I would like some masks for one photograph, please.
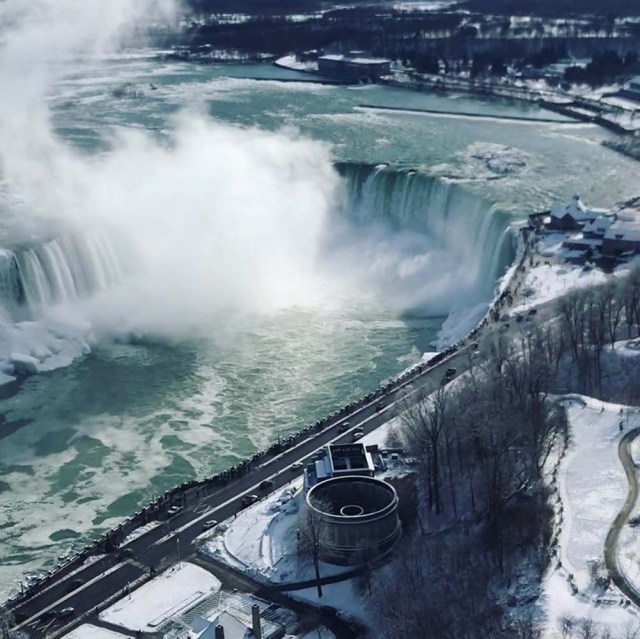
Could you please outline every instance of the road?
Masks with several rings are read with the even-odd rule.
[[[636,503],[638,495],[638,485],[636,469],[631,453],[630,448],[633,441],[640,433],[640,428],[635,428],[624,435],[620,441],[618,450],[619,458],[625,471],[629,486],[627,497],[622,508],[616,517],[607,535],[605,543],[605,564],[612,580],[622,593],[638,607],[640,603],[640,596],[636,588],[625,576],[619,568],[617,556],[618,552],[618,541],[620,533],[625,525],[627,525],[629,516]]]
[[[74,607],[74,619],[87,615],[111,597],[123,592],[126,585],[150,574],[152,569],[157,571],[180,558],[184,559],[194,555],[195,548],[192,542],[202,533],[204,522],[211,519],[221,521],[232,516],[243,508],[241,501],[244,495],[254,494],[262,495],[258,484],[267,479],[273,481],[275,490],[280,488],[303,471],[291,472],[291,465],[309,460],[318,449],[330,443],[349,442],[353,440],[353,431],[359,428],[367,434],[403,410],[412,398],[435,391],[441,384],[443,367],[468,368],[471,350],[469,346],[409,381],[397,384],[387,395],[363,404],[351,413],[342,417],[335,416],[324,430],[314,433],[293,447],[210,494],[187,492],[186,504],[182,511],[172,517],[165,515],[162,523],[117,550],[74,572],[63,573],[45,588],[25,601],[20,602],[11,609],[18,622],[18,627],[34,639],[58,634],[56,625],[42,622],[52,612],[68,607]],[[341,433],[346,421],[349,427]]]

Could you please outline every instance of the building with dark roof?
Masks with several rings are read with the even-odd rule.
[[[344,54],[326,55],[318,57],[318,69],[319,73],[329,76],[336,76],[355,80],[378,81],[382,76],[390,75],[390,67],[391,61],[387,59],[362,57],[362,55],[354,54]]]

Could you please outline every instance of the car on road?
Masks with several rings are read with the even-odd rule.
[[[177,505],[174,505],[169,508],[167,512],[169,516],[174,516],[178,514],[178,513],[182,511],[182,507]]]
[[[67,592],[71,592],[83,586],[85,582],[83,581],[85,580],[78,578],[74,578],[76,579],[71,579],[67,584]]]
[[[261,481],[259,485],[259,489],[262,491],[270,491],[274,489],[274,482],[271,480],[266,479],[266,480]]]
[[[217,526],[218,522],[217,520],[211,519],[212,520],[208,520],[203,523],[203,530],[208,530],[213,528]]]
[[[441,385],[444,385],[450,382],[456,373],[457,371],[455,368],[451,367],[446,369],[445,373],[441,381]]]
[[[296,472],[304,468],[304,463],[302,462],[294,462],[296,463],[291,464],[290,468],[289,468],[291,472]]]
[[[243,508],[245,508],[259,501],[259,499],[258,495],[252,494],[248,494],[250,495],[244,495],[241,500],[241,504]]]
[[[70,617],[75,614],[75,608],[70,606],[63,608],[53,612],[57,619],[65,619]]]
[[[350,429],[350,423],[347,421],[345,421],[338,425],[338,429],[337,427],[338,432],[344,432]]]
[[[384,401],[380,401],[376,403],[375,408],[376,412],[378,412],[382,411],[385,407],[386,405]]]
[[[360,439],[364,435],[364,431],[361,429],[356,429],[352,434],[352,441],[356,441]]]

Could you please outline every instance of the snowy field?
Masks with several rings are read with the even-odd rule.
[[[170,618],[191,608],[208,596],[220,590],[220,581],[207,571],[195,565],[183,562],[171,568],[121,599],[100,614],[100,619],[133,631],[157,632],[159,627]]]
[[[593,577],[606,574],[604,566],[604,547],[606,536],[615,517],[624,503],[627,493],[626,475],[618,457],[618,443],[627,430],[640,426],[640,413],[617,404],[604,403],[587,397],[568,396],[566,402],[571,428],[571,443],[559,466],[558,485],[562,509],[557,511],[560,528],[559,543],[562,568],[553,565],[543,584],[544,594],[541,601],[547,621],[545,636],[550,639],[557,636],[563,619],[592,619],[595,623],[605,625],[614,633],[639,620],[633,611],[621,606],[622,595],[611,590],[606,591],[594,583]],[[624,430],[620,432],[621,408]]]

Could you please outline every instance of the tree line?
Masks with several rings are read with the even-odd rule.
[[[634,267],[628,275],[598,287],[571,292],[558,301],[553,319],[544,323],[524,321],[515,340],[499,333],[481,344],[482,356],[472,353],[469,373],[452,387],[446,386],[406,410],[400,426],[390,435],[390,444],[401,446],[419,461],[418,480],[420,499],[416,509],[420,529],[415,525],[407,530],[394,562],[384,569],[374,585],[375,603],[386,638],[395,639],[412,636],[464,639],[518,637],[522,639],[540,638],[541,629],[530,608],[539,595],[541,580],[551,560],[553,524],[548,477],[570,438],[565,409],[557,402],[555,392],[573,390],[596,395],[613,392],[613,386],[603,384],[603,361],[619,339],[640,337],[640,267]],[[611,632],[590,622],[564,621],[556,636],[584,639],[611,637]],[[636,366],[619,391],[627,401],[640,402],[640,380]],[[639,628],[629,628],[624,637],[640,637]]]

